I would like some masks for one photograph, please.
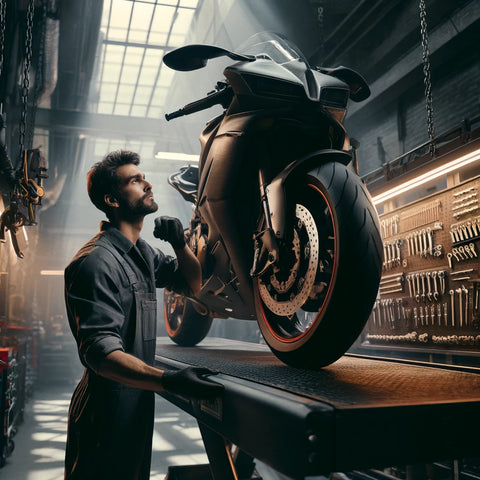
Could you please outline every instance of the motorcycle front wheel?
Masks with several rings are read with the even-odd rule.
[[[378,221],[378,217],[369,195],[359,177],[346,165],[331,162],[324,164],[286,185],[287,202],[294,206],[290,220],[288,245],[284,246],[280,264],[254,280],[254,286],[257,320],[264,339],[276,356],[285,363],[300,368],[317,369],[332,363],[345,353],[361,332],[369,316],[378,291],[383,259],[383,250]]]
[[[184,296],[166,289],[164,290],[164,316],[165,324],[168,336],[176,343],[181,346],[194,346],[205,338],[209,331],[213,319],[208,315],[203,315],[197,311],[190,300]]]

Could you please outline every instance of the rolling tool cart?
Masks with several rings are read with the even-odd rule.
[[[14,443],[12,439],[16,431],[15,424],[16,396],[16,382],[17,378],[16,365],[16,357],[14,348],[10,347],[2,347],[0,350],[0,409],[0,467],[4,466],[6,459],[13,451],[14,447]]]

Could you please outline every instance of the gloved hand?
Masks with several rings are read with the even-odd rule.
[[[154,223],[155,225],[153,233],[155,237],[169,242],[175,250],[179,250],[183,248],[185,244],[184,232],[183,227],[179,219],[171,217],[166,216],[162,216],[155,219]]]
[[[161,381],[163,388],[170,392],[192,397],[205,399],[217,396],[224,391],[223,385],[202,378],[206,375],[213,375],[218,373],[202,367],[188,367],[183,369],[174,371],[164,371]]]

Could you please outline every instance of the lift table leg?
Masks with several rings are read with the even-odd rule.
[[[208,458],[209,459],[211,472],[214,480],[239,480],[235,469],[230,451],[229,445],[223,437],[199,421],[198,423]]]

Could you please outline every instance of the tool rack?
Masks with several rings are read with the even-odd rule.
[[[432,353],[453,352],[476,357],[480,351],[480,178],[474,178],[460,184],[380,215],[380,224],[384,247],[384,261],[378,296],[360,342],[361,347],[406,347]]]

